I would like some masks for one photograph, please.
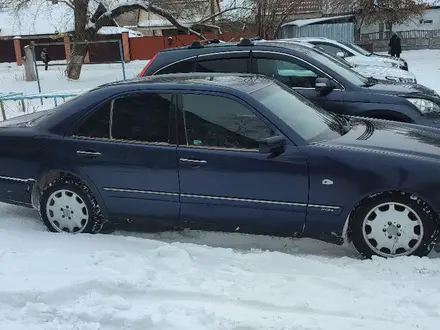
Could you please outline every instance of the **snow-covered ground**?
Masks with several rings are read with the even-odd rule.
[[[388,330],[437,329],[440,322],[440,255],[435,253],[426,258],[411,258],[360,260],[352,248],[335,246],[307,239],[297,240],[245,235],[198,232],[147,234],[120,232],[109,235],[69,235],[48,233],[40,222],[36,211],[0,204],[0,329],[11,330],[69,329],[210,330],[320,330],[363,329]],[[55,69],[43,74],[43,91],[67,90],[89,88],[121,77],[120,72],[107,66],[86,66],[81,82],[67,82]],[[421,83],[440,91],[440,51],[416,51],[402,54]],[[15,91],[36,92],[36,85],[15,78],[21,71],[0,64],[0,87],[2,91]],[[145,63],[133,62],[128,65],[132,76],[139,72]]]
[[[65,75],[65,62],[58,61],[59,66],[51,66],[47,72],[43,67],[38,67],[41,90],[43,94],[50,94],[57,93],[59,94],[72,92],[77,93],[106,83],[123,79],[123,72],[121,64],[94,64],[84,65],[82,70],[81,77],[79,81],[68,80]],[[25,95],[38,93],[38,86],[37,82],[25,82],[24,67],[19,67],[14,63],[0,63],[0,94],[12,92],[23,92]],[[53,107],[54,103],[53,99],[49,99],[43,100],[42,106],[39,99],[25,100],[25,105],[26,111],[31,112]],[[133,61],[133,62],[125,64],[126,78],[129,79],[135,77],[149,61]],[[13,101],[5,101],[5,106],[6,118],[10,118],[17,115],[23,114],[21,103]],[[59,98],[58,103],[63,102]]]

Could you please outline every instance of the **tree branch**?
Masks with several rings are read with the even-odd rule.
[[[100,28],[109,24],[112,20],[121,15],[125,13],[131,12],[137,10],[141,10],[154,13],[166,19],[174,26],[179,30],[191,34],[195,35],[201,39],[206,41],[206,38],[200,33],[192,29],[192,26],[187,26],[182,24],[169,12],[153,4],[132,3],[118,6],[111,10],[98,17],[98,18],[94,24],[89,24],[87,29],[90,33],[94,33],[98,32]],[[211,28],[215,28],[219,29],[219,27],[212,26]]]
[[[193,25],[200,24],[204,23],[225,13],[230,11],[235,10],[242,9],[249,10],[252,8],[244,7],[230,7],[232,8],[228,8],[221,11],[212,15],[202,19],[195,24]]]
[[[58,2],[61,3],[63,3],[72,9],[75,10],[75,8],[74,4],[70,1],[59,0]]]

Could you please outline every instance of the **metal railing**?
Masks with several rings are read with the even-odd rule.
[[[79,92],[59,93],[44,93],[24,95],[23,92],[12,92],[8,93],[0,94],[0,108],[3,120],[7,119],[6,115],[5,104],[6,101],[20,102],[23,113],[26,113],[26,105],[25,100],[34,100],[39,99],[42,105],[43,104],[43,100],[52,99],[55,107],[59,105],[58,101],[61,99],[65,102],[67,98],[75,97],[83,93],[83,91]]]

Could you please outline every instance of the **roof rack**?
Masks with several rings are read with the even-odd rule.
[[[204,48],[204,47],[201,43],[200,41],[195,41],[187,48],[191,49]]]
[[[237,46],[253,46],[254,44],[251,40],[247,38],[242,38],[244,39],[241,39],[239,43],[238,42]]]

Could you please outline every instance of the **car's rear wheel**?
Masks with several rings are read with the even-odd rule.
[[[97,203],[89,188],[80,181],[68,178],[60,178],[51,183],[43,192],[40,201],[40,214],[43,221],[50,231],[55,232],[80,233],[94,233],[99,231],[102,224],[102,216]]]
[[[413,256],[426,256],[432,249],[438,236],[439,228],[437,220],[437,216],[429,206],[419,198],[407,193],[397,192],[386,192],[368,198],[361,202],[352,213],[350,221],[351,237],[354,245],[359,252],[368,259],[374,255],[385,257]]]

